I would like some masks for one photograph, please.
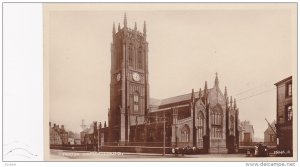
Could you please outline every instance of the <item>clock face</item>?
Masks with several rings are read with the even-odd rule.
[[[121,77],[120,73],[118,73],[116,77],[117,81],[120,81]]]
[[[140,75],[139,74],[134,72],[132,76],[134,81],[140,81]]]

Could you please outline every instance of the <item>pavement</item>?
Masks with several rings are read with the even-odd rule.
[[[165,154],[165,157],[161,154],[151,153],[137,153],[117,152],[99,152],[81,151],[61,150],[55,150],[51,149],[50,152],[50,156],[51,160],[69,160],[73,159],[76,160],[85,159],[98,160],[121,159],[127,160],[152,159],[157,159],[184,158],[239,158],[237,157],[245,158],[245,154],[208,154],[188,155],[184,155],[183,157],[180,153],[177,157],[173,154]]]

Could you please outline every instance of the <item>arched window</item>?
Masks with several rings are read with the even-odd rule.
[[[223,133],[222,129],[223,125],[221,124],[223,124],[223,120],[222,120],[223,118],[222,109],[220,105],[216,105],[218,106],[214,107],[212,112],[210,116],[211,116],[211,127],[212,125],[211,136],[214,138],[222,138],[223,136],[222,131]]]
[[[143,60],[142,47],[139,47],[137,57],[137,65],[139,69],[143,69]]]
[[[222,123],[222,111],[216,110],[214,110],[211,115],[212,119],[211,117],[212,123],[214,125],[221,125]]]
[[[198,137],[199,139],[203,137],[204,131],[204,116],[202,112],[200,110],[198,118]]]
[[[187,125],[183,125],[185,126],[181,129],[181,142],[189,142],[190,138],[190,130],[188,126]]]
[[[133,55],[134,57],[133,53],[134,54],[132,46],[129,46],[129,66],[133,67]]]
[[[139,113],[139,96],[138,92],[135,92],[133,96],[133,109],[134,113]]]

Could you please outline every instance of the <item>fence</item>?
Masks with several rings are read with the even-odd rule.
[[[255,146],[259,144],[263,144],[267,146],[276,146],[276,143],[272,142],[239,142],[239,145],[242,146]]]

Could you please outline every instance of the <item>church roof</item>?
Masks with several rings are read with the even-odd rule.
[[[176,103],[189,100],[191,99],[192,93],[188,93],[186,94],[175,96],[169,98],[158,100],[160,99],[150,98],[150,105],[155,106],[160,106],[170,104]],[[199,98],[199,90],[198,92],[194,92],[195,98]],[[210,92],[212,88],[210,89],[208,89],[208,93]],[[204,90],[203,89],[201,93],[204,94]]]
[[[163,108],[172,106],[172,104],[184,104],[190,100],[191,100],[192,93],[188,93],[186,94],[180,95],[167,98],[159,100],[160,99],[156,99],[150,98],[150,112],[159,108]],[[207,82],[205,82],[205,86],[204,88],[205,90],[206,88],[208,92],[209,97],[209,101],[216,101],[216,103],[219,103],[218,99],[219,100],[221,100],[224,104],[225,102],[226,101],[222,98],[217,95],[219,95],[224,96],[220,89],[219,88],[219,83],[218,74],[216,73],[215,83],[213,87],[209,89],[208,90],[207,87]],[[199,91],[195,92],[194,91],[194,95],[195,99],[199,99]],[[204,94],[204,90],[202,90],[201,92],[202,96]],[[227,91],[226,91],[226,95],[227,95]],[[214,90],[216,91],[211,91]],[[225,89],[226,90],[226,87]]]

